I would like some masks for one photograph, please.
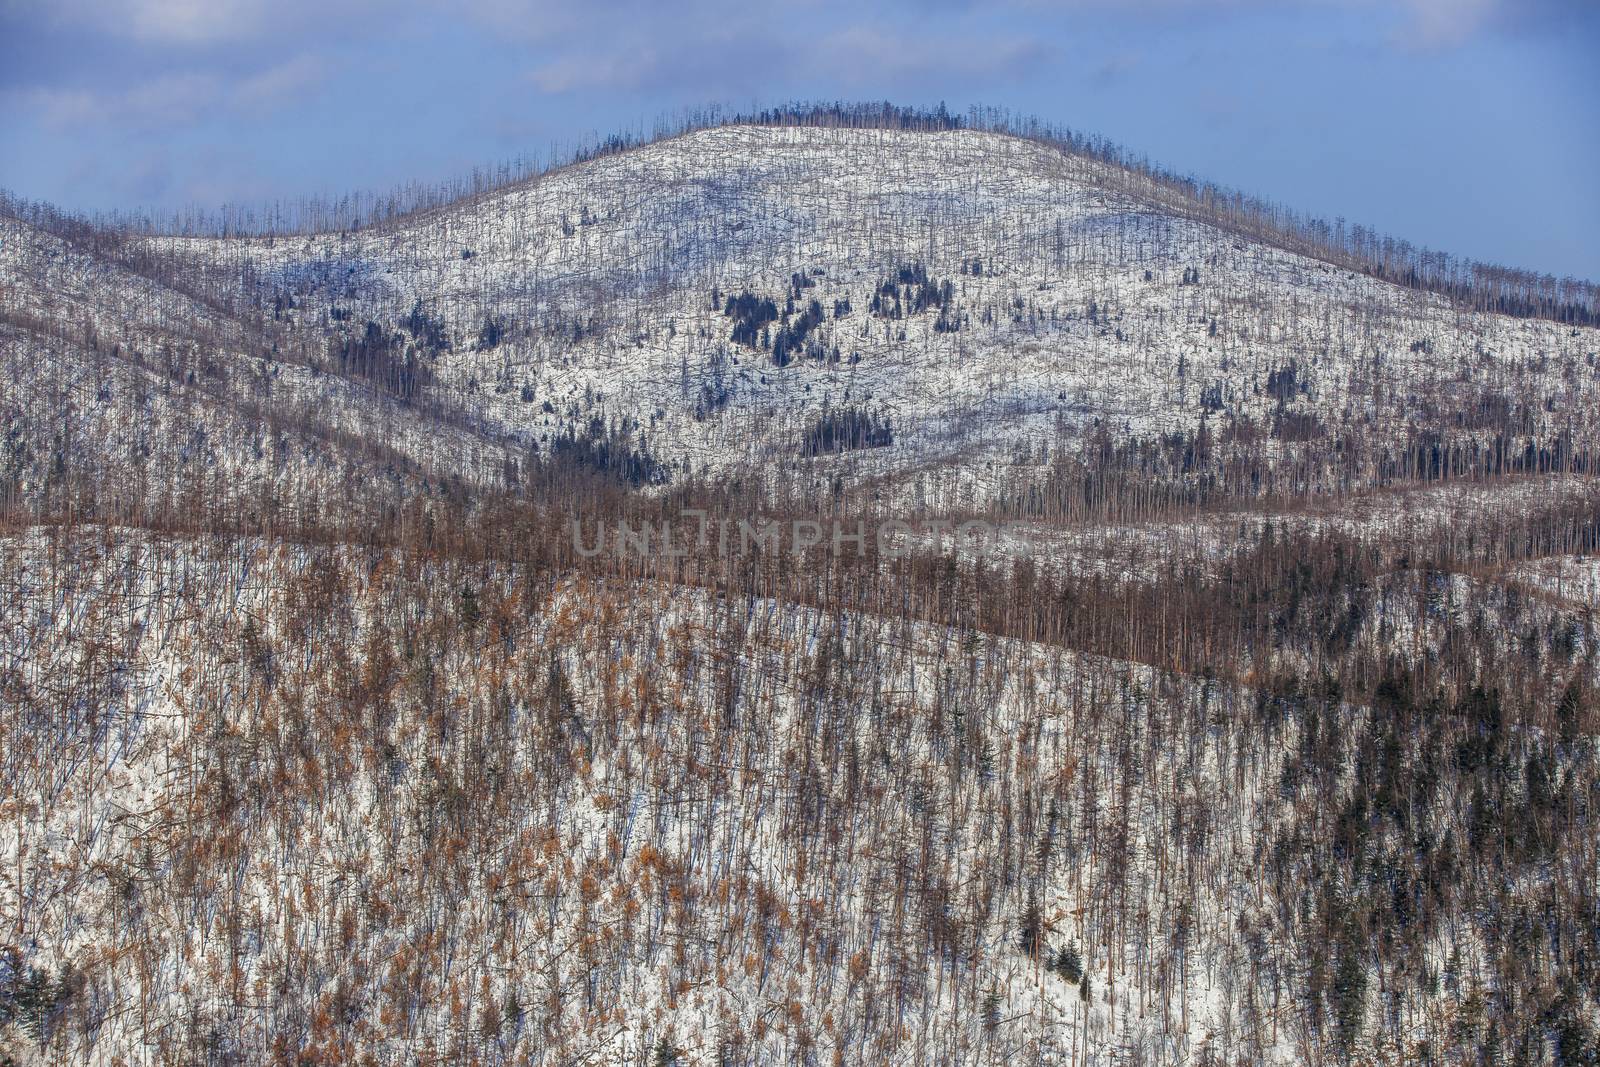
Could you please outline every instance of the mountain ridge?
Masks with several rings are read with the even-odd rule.
[[[237,236],[301,235],[377,226],[502,191],[596,159],[719,128],[746,125],[774,128],[829,128],[933,132],[970,131],[998,133],[1038,143],[1084,161],[1100,161],[1144,186],[1147,195],[1173,211],[1184,205],[1205,211],[1212,222],[1231,218],[1246,236],[1279,241],[1282,248],[1323,258],[1400,284],[1498,300],[1501,311],[1582,319],[1592,323],[1600,302],[1600,287],[1592,281],[1460,258],[1383,236],[1371,228],[1320,219],[1266,199],[1167,168],[1101,136],[1086,134],[1002,109],[975,105],[964,115],[887,103],[833,104],[798,103],[748,112],[700,109],[655,121],[653,132],[597,138],[543,165],[524,159],[473,170],[472,177],[426,186],[413,183],[384,194],[354,192],[331,202],[302,198],[286,223],[281,201],[270,209],[222,208],[216,217],[202,211],[174,217],[167,229]],[[0,191],[0,211],[69,231],[159,232],[153,216],[111,216],[109,220],[83,218],[45,204],[21,201]]]
[[[1109,165],[1009,134],[963,129],[924,131],[722,124],[598,158],[381,229],[288,237],[119,237],[119,250],[148,268],[116,276],[116,258],[29,243],[20,229],[0,253],[12,312],[45,313],[92,275],[120,305],[71,310],[91,347],[134,327],[188,349],[199,373],[270,407],[272,378],[370,391],[425,438],[431,424],[459,427],[499,460],[469,462],[480,485],[555,455],[616,458],[629,481],[717,479],[765,469],[801,487],[825,477],[857,485],[931,472],[935,495],[980,506],[1032,494],[1061,462],[1081,464],[1095,434],[1185,493],[1225,482],[1232,492],[1348,490],[1426,474],[1478,476],[1545,465],[1585,471],[1597,451],[1589,423],[1600,331],[1550,320],[1468,311],[1446,295],[1374,279],[1197,221],[1150,210],[1106,180]],[[805,442],[833,438],[835,420],[881,423],[874,447],[819,451]],[[245,361],[219,372],[217,340]],[[176,316],[188,337],[170,337],[159,316]]]

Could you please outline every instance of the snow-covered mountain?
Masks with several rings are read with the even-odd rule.
[[[0,1064],[426,1063],[571,1065],[1593,1063],[1599,1054],[1600,688],[1598,310],[1499,286],[1492,268],[1460,273],[1258,219],[1252,209],[1067,142],[939,122],[929,128],[735,122],[686,132],[335,231],[185,236],[77,223],[38,210],[0,213]],[[569,519],[646,526],[690,509],[724,524],[765,516],[1008,522],[1005,559],[946,538],[888,553],[586,554],[570,542]]]
[[[158,277],[198,279],[207,304],[12,226],[0,257],[11,310],[92,327],[102,346],[205,336],[204,346],[257,357],[214,372],[223,389],[271,406],[341,395],[353,378],[484,441],[484,455],[458,457],[458,475],[497,481],[511,457],[603,429],[650,459],[650,477],[717,477],[752,469],[795,479],[918,474],[954,499],[983,501],[1030,484],[1054,458],[1081,454],[1088,441],[1139,442],[1172,477],[1201,475],[1195,444],[1218,472],[1243,455],[1275,489],[1370,484],[1419,463],[1494,466],[1539,453],[1591,448],[1600,329],[1465,310],[1452,300],[1305,257],[1174,210],[1112,164],[1002,133],[730,126],[687,133],[371,227],[307,236],[142,239],[121,250]],[[430,459],[461,450],[457,441],[420,445],[425,429],[386,432],[386,444]],[[855,415],[873,428],[845,442],[883,446],[834,450],[826,430]],[[362,435],[369,428],[347,403],[327,423]]]
[[[1468,419],[1467,429],[1550,438],[1593,407],[1600,330],[1455,310],[1447,299],[1352,273],[1159,210],[1111,181],[1109,165],[1001,133],[731,127],[700,131],[578,166],[382,229],[302,240],[182,242],[191,255],[252,271],[302,328],[326,330],[333,308],[389,327],[417,308],[436,322],[451,350],[430,354],[440,390],[502,432],[543,443],[575,421],[628,419],[667,464],[722,474],[741,464],[792,465],[806,428],[825,410],[865,405],[893,423],[896,445],[870,457],[873,469],[953,461],[969,472],[1050,453],[1061,433],[1095,427],[1146,439],[1249,419],[1277,449],[1312,436],[1401,442],[1408,427]]]

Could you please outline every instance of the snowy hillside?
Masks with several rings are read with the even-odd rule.
[[[1299,454],[1310,439],[1403,449],[1414,430],[1436,428],[1459,447],[1493,448],[1495,434],[1547,442],[1565,433],[1583,437],[1594,407],[1600,330],[1455,310],[1445,298],[1402,288],[1163,213],[1109,187],[1108,166],[997,133],[727,127],[687,134],[372,230],[310,238],[167,242],[230,271],[248,269],[300,330],[329,330],[334,313],[392,328],[416,309],[439,331],[427,361],[449,402],[519,439],[541,444],[596,417],[634,427],[656,455],[679,471],[722,473],[744,464],[794,466],[808,431],[825,412],[865,408],[891,423],[895,444],[850,457],[867,472],[952,462],[988,488],[998,484],[988,465],[1039,465],[1068,438],[1104,425],[1117,439],[1244,431],[1265,454]]]
[[[283,508],[285,519],[324,500],[384,499],[453,482],[498,485],[517,456],[445,413],[424,414],[363,381],[323,373],[293,340],[216,299],[204,300],[17,221],[0,218],[0,407],[7,432],[0,458],[0,492],[45,508],[68,492],[88,490],[113,517],[178,512],[185,497],[206,498],[213,509],[236,510],[244,502]]]
[[[1321,230],[1072,142],[873,106],[780,113],[597,150],[566,166],[455,197],[352,201],[343,229],[188,232],[93,224],[0,199],[0,1067],[281,1064],[705,1067],[1586,1064],[1600,1063],[1600,483],[1600,295],[1590,286],[1431,257],[1366,231]]]
[[[0,892],[17,901],[29,959],[95,1023],[93,1042],[60,1062],[269,1061],[288,1043],[303,1059],[642,1063],[663,1046],[694,1063],[1217,1062],[1301,1063],[1328,1038],[1304,1006],[1306,951],[1333,921],[1319,982],[1364,966],[1363,936],[1322,909],[1398,909],[1381,874],[1340,885],[1322,880],[1328,826],[1361,818],[1376,773],[1368,760],[1413,710],[1397,696],[1378,709],[1343,705],[1335,692],[1253,691],[1051,648],[867,614],[837,619],[763,600],[735,606],[685,590],[576,583],[545,592],[508,570],[412,562],[383,553],[129,536],[112,545],[35,534],[7,542],[1,582],[8,722],[27,728],[49,692],[96,710],[47,734],[24,728],[0,760],[14,834],[0,840]],[[1503,949],[1500,919],[1539,905],[1551,882],[1536,841],[1507,864],[1518,878],[1503,888],[1417,886],[1417,908],[1484,907],[1415,917],[1370,1031],[1335,989],[1320,993],[1374,1056],[1402,1055],[1394,1019],[1431,1035]],[[1469,798],[1451,783],[1421,787],[1409,816],[1382,816],[1354,846],[1376,864],[1410,863],[1396,838],[1404,818],[1460,829]],[[1443,622],[1413,642],[1419,664],[1451,641]],[[1409,595],[1394,589],[1375,621],[1403,624]],[[1514,729],[1490,743],[1538,752],[1541,743]],[[1475,712],[1463,704],[1443,719],[1452,733]],[[150,604],[131,618],[110,603]]]

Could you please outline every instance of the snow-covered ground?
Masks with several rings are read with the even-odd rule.
[[[1309,1063],[1333,1056],[1422,1063],[1409,1035],[1425,1033],[1444,1063],[1473,1050],[1484,974],[1513,956],[1498,939],[1593,843],[1452,867],[1471,826],[1485,854],[1532,839],[1521,829],[1487,831],[1475,784],[1535,827],[1555,809],[1544,763],[1581,783],[1591,754],[1541,707],[1508,727],[1475,680],[1505,661],[1555,694],[1592,682],[1600,566],[1561,556],[1502,568],[1482,542],[1458,546],[1477,573],[1433,569],[1431,547],[1508,531],[1548,510],[1590,511],[1591,476],[1556,472],[1422,486],[1401,460],[1551,454],[1555,471],[1596,439],[1598,330],[1485,314],[1237,237],[1136,198],[1101,165],[999,133],[729,127],[678,136],[369,229],[272,239],[142,237],[98,248],[0,218],[0,500],[51,515],[214,518],[225,529],[238,508],[392,516],[399,503],[514,484],[518,466],[597,424],[652,454],[674,476],[856,493],[882,515],[1042,514],[1008,550],[1131,586],[1203,589],[1266,539],[1341,535],[1394,561],[1262,606],[1243,661],[1196,678],[969,630],[655,584],[610,585],[432,554],[68,524],[0,536],[0,989],[0,1059],[93,1065],[216,1062],[644,1063],[676,1047],[693,1063]],[[1206,503],[1056,517],[1024,506],[1032,491],[1114,455],[1125,485],[1220,477],[1229,460],[1259,457],[1292,481]],[[889,422],[893,444],[810,458],[803,443],[822,418],[854,412]],[[1339,995],[1366,1012],[1335,1046],[1327,991],[1334,972],[1376,981]],[[1411,669],[1440,695],[1403,737],[1383,732],[1418,709],[1403,688]],[[1409,943],[1372,950],[1350,904]],[[1331,684],[1349,663],[1373,706],[1350,703]],[[1415,797],[1372,799],[1405,765]],[[1088,982],[1045,965],[1071,945]]]
[[[1520,564],[1508,570],[1507,576],[1566,601],[1592,609],[1600,607],[1600,557],[1578,555],[1574,556],[1552,556]]]
[[[92,1043],[45,1050],[51,1063],[167,1063],[207,1055],[260,1063],[281,1042],[308,1055],[401,1062],[474,1054],[501,1062],[640,1062],[664,1041],[699,1062],[1115,1063],[1243,1056],[1295,1064],[1319,1041],[1296,1008],[1298,946],[1269,935],[1297,891],[1272,879],[1262,852],[1306,818],[1307,722],[1357,732],[1374,712],[1172,677],[1146,668],[902,620],[820,613],[663,587],[525,584],[509,572],[346,549],[38,531],[8,538],[0,555],[0,661],[8,739],[1,753],[0,912],[31,967],[81,975]],[[1425,965],[1475,968],[1484,949],[1471,928],[1439,928]],[[1069,944],[1083,955],[1088,987],[1047,966]],[[21,1063],[41,1052],[14,1034]],[[1362,1047],[1386,1047],[1381,1023]]]
[[[157,244],[217,271],[261,279],[263,299],[289,298],[302,329],[327,330],[333,311],[390,325],[418,308],[440,323],[452,349],[436,357],[441,390],[459,407],[518,438],[539,441],[596,417],[637,425],[654,452],[680,470],[718,473],[749,464],[800,472],[800,435],[823,410],[862,405],[892,419],[896,444],[822,462],[862,475],[935,466],[983,496],[1002,487],[1008,468],[1035,468],[1092,429],[1147,439],[1248,417],[1269,454],[1297,438],[1391,440],[1465,414],[1468,429],[1543,435],[1594,409],[1600,331],[1457,310],[1446,301],[1239,238],[1110,191],[1104,166],[1002,134],[731,127],[700,131],[601,159],[369,231],[255,240],[162,239]],[[774,301],[779,318],[763,327],[770,338],[817,302],[822,315],[786,367],[769,350],[734,342],[725,300],[745,293]],[[899,271],[919,267],[942,302],[916,311]],[[886,282],[899,287],[900,314],[873,314],[874,296]]]

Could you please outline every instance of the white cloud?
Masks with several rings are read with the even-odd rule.
[[[593,34],[614,34],[651,14],[654,9],[624,0],[594,0],[588,3],[577,3],[570,0],[454,0],[424,0],[421,6],[443,8],[450,13],[468,17],[496,31],[527,40],[534,40],[587,30]],[[682,22],[693,21],[692,15],[680,8],[665,13]],[[619,18],[625,9],[630,9],[631,17]]]
[[[629,54],[598,57],[592,56],[580,57],[568,56],[534,67],[529,73],[529,79],[543,92],[560,93],[589,89],[633,89],[650,80],[658,71],[658,58],[650,49]]]
[[[9,90],[0,95],[0,105],[9,111],[34,114],[42,124],[52,127],[65,127],[77,125],[99,118],[103,109],[97,94],[84,89],[29,88]]]
[[[160,77],[136,86],[128,92],[106,96],[111,112],[136,122],[165,125],[191,123],[214,106],[220,93],[219,80],[213,75],[202,73],[178,73]]]
[[[245,78],[236,85],[232,94],[233,101],[238,107],[255,111],[268,111],[292,101],[316,88],[327,76],[327,67],[324,61],[315,56],[304,54]]]
[[[898,80],[961,79],[1003,80],[1021,76],[1050,55],[1050,50],[1038,41],[1026,38],[933,36],[858,24],[826,36],[811,55],[835,76],[847,81],[874,83],[886,78]]]
[[[56,0],[48,5],[30,5],[21,0],[13,0],[5,6],[14,14],[25,18],[42,16],[45,21],[143,41],[193,45],[245,39],[264,30],[274,6],[265,0]]]
[[[922,27],[908,33],[907,27],[854,23],[810,39],[769,35],[763,26],[745,23],[733,14],[727,19],[699,19],[694,27],[638,21],[623,35],[593,41],[582,35],[562,38],[560,53],[528,70],[528,81],[547,94],[586,90],[628,90],[694,87],[709,95],[766,91],[802,79],[826,78],[842,90],[880,92],[892,84],[921,83],[955,90],[975,81],[993,83],[1023,77],[1052,54],[1048,47],[1028,37],[968,34]]]
[[[326,73],[323,62],[315,57],[304,54],[231,83],[215,74],[195,71],[170,74],[144,81],[115,92],[77,88],[65,89],[39,87],[10,90],[0,95],[3,105],[23,113],[32,113],[42,125],[58,128],[123,125],[138,129],[172,128],[190,124],[223,111],[259,116],[287,104],[318,85]]]
[[[1502,0],[1406,0],[1406,6],[1409,10],[1409,22],[1403,40],[1407,43],[1430,47],[1450,47],[1464,42],[1499,14],[1504,6]]]
[[[1088,12],[1129,14],[1156,21],[1164,16],[1245,14],[1290,8],[1335,10],[1344,9],[1372,18],[1374,35],[1404,47],[1442,48],[1460,45],[1486,28],[1509,25],[1532,18],[1579,11],[1586,4],[1593,8],[1594,0],[992,0],[1012,7],[1037,12]]]
[[[266,24],[269,6],[264,0],[126,0],[127,16],[134,34],[145,39],[190,43],[201,43],[249,38],[259,33]]]
[[[286,40],[313,27],[322,29],[356,24],[387,9],[401,14],[414,0],[385,5],[379,0],[341,0],[331,3],[308,0],[54,0],[48,5],[31,5],[22,0],[0,0],[3,9],[21,18],[90,31],[149,44],[197,47],[272,39]]]
[[[32,112],[43,125],[62,129],[100,124],[122,123],[141,127],[174,125],[192,121],[208,110],[218,95],[217,79],[202,74],[175,74],[154,79],[115,93],[94,91],[80,88],[64,89],[41,87],[11,90],[5,93],[6,104],[22,112]]]

